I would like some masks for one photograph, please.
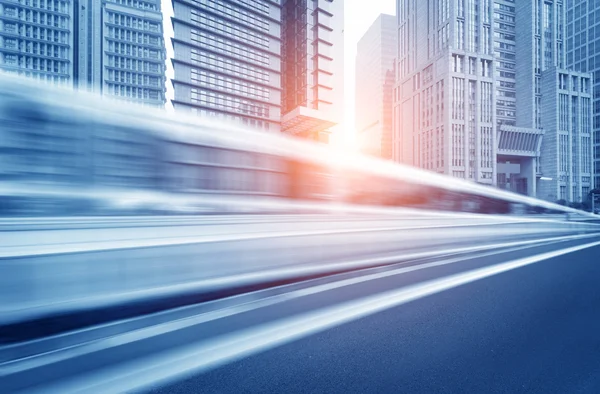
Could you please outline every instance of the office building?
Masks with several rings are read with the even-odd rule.
[[[283,86],[281,130],[285,133],[324,142],[329,141],[329,128],[341,122],[343,113],[343,34],[344,6],[342,0],[316,0],[312,1],[298,0],[283,0],[282,5],[282,24]]]
[[[593,169],[595,188],[600,187],[600,2],[590,1],[567,1],[565,5],[567,15],[566,20],[566,63],[568,67],[580,72],[588,72],[593,74],[593,151],[594,165]]]
[[[327,139],[327,130],[341,119],[343,99],[343,2],[324,0],[312,1],[288,0],[281,1],[261,0],[221,0],[198,2],[175,0],[173,24],[174,108],[181,111],[189,111],[200,116],[210,116],[268,131],[281,132],[322,141]]]
[[[234,122],[269,131],[281,131],[281,6],[278,1],[264,0],[225,0],[203,1],[174,0],[173,37],[174,96],[173,105],[175,109]]]
[[[394,61],[397,48],[397,24],[395,16],[382,14],[375,21],[359,41],[357,46],[356,63],[356,78],[355,121],[358,138],[362,151],[366,153],[387,159],[391,159],[392,108],[393,104],[392,97],[393,85],[395,81]]]
[[[0,67],[4,71],[74,87],[148,105],[163,107],[165,102],[165,51],[160,0],[0,0]]]
[[[15,0],[0,0],[0,70],[41,80],[64,85],[72,85],[74,78],[73,62],[74,54],[74,23],[73,2],[69,0],[33,0],[29,1]]]
[[[452,176],[490,185],[496,185],[496,120],[494,96],[494,56],[492,48],[492,22],[493,14],[490,0],[466,0],[427,2],[408,0],[397,2],[398,34],[397,84],[395,88],[393,154],[395,160]]]
[[[395,93],[394,157],[398,160],[446,174],[550,200],[581,201],[581,194],[591,186],[587,166],[578,162],[587,158],[589,132],[586,123],[591,120],[585,103],[590,93],[580,89],[589,82],[590,75],[566,71],[564,50],[565,12],[561,1],[465,0],[443,0],[428,8],[426,2],[398,1],[399,43],[397,83]],[[556,119],[567,115],[555,101],[543,99],[553,97],[563,101],[561,94],[566,95],[575,111],[568,114],[574,118],[567,123],[557,123]],[[547,136],[566,135],[571,144],[566,157],[559,147],[561,139]],[[552,161],[569,164],[554,176]],[[561,78],[577,81],[577,89],[561,84]]]
[[[116,98],[152,106],[163,107],[165,103],[165,92],[166,52],[164,43],[161,4],[161,0],[74,0],[77,9],[76,28],[76,54],[75,58],[76,84],[78,88],[96,92]]]

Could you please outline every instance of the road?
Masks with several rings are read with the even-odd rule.
[[[218,368],[151,391],[157,393],[259,393],[313,393],[384,392],[407,393],[479,393],[483,392],[596,393],[600,390],[600,279],[600,246],[550,259],[483,279],[371,315]],[[402,285],[402,278],[394,278],[394,282]]]
[[[177,393],[336,393],[357,392],[434,393],[495,392],[518,393],[597,393],[600,386],[600,286],[600,236],[585,235],[518,246],[505,246],[457,256],[436,257],[335,275],[178,309],[120,323],[129,327],[119,332],[113,324],[35,342],[37,349],[46,347],[47,352],[0,364],[0,376],[5,392],[19,391],[51,393],[128,392]],[[69,345],[70,335],[81,342]],[[62,346],[51,351],[53,344]]]

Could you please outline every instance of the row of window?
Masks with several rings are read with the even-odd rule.
[[[108,51],[113,53],[126,55],[133,56],[139,58],[152,59],[157,60],[161,60],[161,51],[156,50],[145,47],[134,45],[121,43],[112,41],[108,41]]]
[[[268,105],[258,103],[253,101],[227,95],[203,90],[201,89],[191,89],[191,102],[205,106],[241,114],[259,117],[269,118],[270,113],[270,109]]]
[[[60,27],[58,28],[68,29],[68,21],[67,17],[63,16],[56,15],[49,13],[32,10],[12,8],[4,7],[4,15],[9,17],[16,18],[26,22],[49,26]]]
[[[69,36],[67,32],[61,32],[41,27],[33,26],[27,26],[20,24],[4,23],[4,31],[7,33],[17,35],[24,37],[64,44],[68,44],[68,38]]]
[[[4,43],[4,48],[9,49],[17,50],[23,52],[29,53],[34,55],[38,55],[58,58],[63,59],[68,59],[68,51],[67,47],[28,41],[19,41],[16,39],[5,38]]]
[[[128,27],[134,28],[140,30],[145,30],[158,33],[161,31],[161,27],[160,23],[150,21],[145,19],[119,14],[112,12],[108,12],[108,23]]]
[[[245,42],[249,42],[267,49],[269,48],[269,39],[263,35],[242,27],[238,26],[219,18],[206,14],[195,9],[191,9],[191,21],[204,28],[208,28],[219,33]]]
[[[69,74],[68,63],[64,62],[46,59],[34,58],[27,56],[21,56],[9,54],[4,54],[3,59],[3,63],[8,66],[20,67],[24,69],[35,70],[65,74]]]
[[[124,41],[128,41],[133,43],[155,45],[161,45],[162,39],[156,36],[145,33],[138,32],[120,28],[108,27],[108,37]]]
[[[60,76],[55,74],[51,74],[42,72],[31,71],[26,69],[19,69],[17,70],[4,70],[4,72],[8,74],[21,75],[43,82],[52,83],[59,85],[65,85],[70,82],[69,76]],[[1,65],[1,59],[0,62]]]
[[[193,114],[205,118],[213,118],[227,121],[241,124],[241,125],[253,127],[268,131],[270,130],[270,122],[246,117],[232,114],[209,110],[210,109],[194,108],[196,107],[190,109]]]
[[[121,68],[133,71],[138,71],[158,73],[163,69],[163,65],[160,63],[151,62],[147,61],[132,59],[119,56],[109,55],[108,58],[108,66],[112,67]]]
[[[559,89],[577,91],[584,93],[590,93],[590,79],[585,77],[581,78],[573,75],[570,79],[568,74],[559,74],[558,81]]]
[[[44,9],[56,12],[65,13],[69,13],[69,5],[70,1],[60,0],[18,0],[18,4],[36,8]]]
[[[108,81],[126,83],[131,84],[144,85],[158,87],[160,81],[158,77],[145,75],[132,72],[124,71],[108,70]]]
[[[191,40],[196,42],[216,52],[224,53],[236,57],[242,58],[248,61],[265,65],[269,65],[269,56],[265,53],[248,47],[205,32],[194,29],[190,29]]]
[[[223,15],[238,22],[242,23],[263,31],[268,32],[269,28],[269,24],[268,20],[246,10],[234,6],[233,4],[224,2],[220,0],[193,0],[193,2],[200,5],[204,8],[219,15]],[[262,3],[266,12],[262,13],[268,15],[268,7],[266,4]],[[255,1],[252,3],[259,3],[261,2]]]
[[[113,3],[127,6],[132,7],[138,9],[154,11],[158,11],[158,7],[156,3],[155,2],[140,0],[106,0],[109,2]]]
[[[260,100],[269,101],[269,89],[264,87],[229,77],[203,70],[191,69],[191,80],[202,85],[219,90],[224,90],[230,93],[241,95]]]
[[[193,48],[190,55],[192,62],[202,66],[216,69],[221,71],[235,74],[245,78],[255,80],[267,84],[269,83],[269,75],[267,71],[250,65],[227,58],[216,55],[210,52],[200,50],[200,49]]]
[[[145,88],[141,88],[126,86],[116,84],[108,83],[108,94],[113,95],[119,97],[132,98],[143,99],[158,100],[162,98],[162,92],[158,90],[154,90]]]

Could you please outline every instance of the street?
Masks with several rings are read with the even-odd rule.
[[[600,288],[600,247],[595,247],[544,261],[461,286],[357,320],[160,388],[152,391],[158,393],[210,392],[235,393],[327,392],[470,393],[482,392],[597,393],[600,386]]]

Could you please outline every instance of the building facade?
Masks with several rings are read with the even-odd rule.
[[[392,97],[393,85],[395,81],[394,61],[397,48],[397,25],[396,16],[381,14],[358,42],[356,58],[356,82],[355,119],[356,128],[360,145],[365,153],[381,157],[387,159],[391,159],[392,110],[393,104]]]
[[[72,85],[74,81],[74,22],[74,3],[70,0],[0,0],[0,70],[41,80],[64,85]]]
[[[594,183],[595,187],[600,187],[600,3],[591,0],[583,1],[566,1],[565,7],[567,15],[566,42],[566,48],[567,52],[566,61],[567,66],[577,71],[593,73],[593,133]]]
[[[282,5],[282,53],[283,75],[282,118],[281,123],[283,132],[302,137],[327,142],[329,137],[329,128],[341,122],[343,111],[343,29],[344,4],[342,0],[283,0]]]
[[[394,93],[394,109],[393,158],[397,161],[484,184],[496,185],[496,114],[492,25],[493,11],[489,0],[468,0],[425,2],[413,0],[397,1],[398,35],[397,82]]]
[[[545,137],[560,132],[567,133],[569,141],[580,138],[576,144],[577,150],[587,152],[587,121],[591,119],[584,104],[578,104],[577,120],[569,123],[566,130],[557,129],[555,120],[562,114],[555,102],[541,98],[566,94],[572,98],[575,92],[566,90],[559,85],[560,74],[589,81],[590,75],[574,74],[565,69],[565,10],[561,0],[516,1],[512,0],[442,0],[429,4],[412,0],[398,1],[399,42],[398,71],[394,109],[394,156],[396,160],[480,183],[494,185],[517,192],[550,200],[563,199],[581,202],[581,195],[591,184],[584,166],[570,165],[555,177],[550,162],[560,140]],[[579,90],[576,97],[584,102],[588,93]],[[563,187],[569,192],[561,198]],[[575,159],[570,152],[569,162],[573,163]]]
[[[341,119],[343,100],[343,3],[339,0],[282,0],[225,0],[205,1],[175,0],[173,24],[174,108],[179,111],[190,111],[200,116],[211,116],[268,131],[281,132],[312,139],[327,140],[327,129]]]
[[[280,131],[281,111],[281,6],[278,1],[264,0],[226,0],[204,1],[174,0],[173,5],[173,23],[174,35],[173,42],[174,94],[173,107],[179,111],[189,111],[200,116],[207,116],[230,121],[268,131]]]
[[[131,101],[151,106],[163,107],[166,101],[165,92],[166,52],[163,34],[161,0],[75,0],[78,14],[77,53],[75,60],[77,87],[127,101]]]
[[[148,105],[163,107],[165,102],[165,64],[166,54],[163,35],[161,4],[159,0],[0,0],[0,68],[8,72],[62,84]]]

